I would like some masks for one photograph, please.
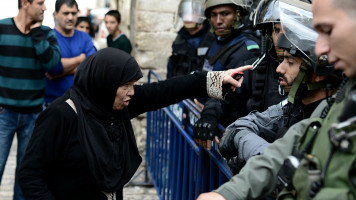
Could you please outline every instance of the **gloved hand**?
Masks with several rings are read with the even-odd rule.
[[[219,142],[219,149],[220,153],[224,158],[229,159],[235,156],[238,156],[238,149],[235,145],[234,141],[235,135],[241,130],[237,129],[232,129],[224,132],[222,137]]]
[[[227,163],[233,175],[235,175],[239,173],[241,169],[245,166],[246,162],[245,160],[242,160],[237,157],[239,156],[234,156],[236,157],[233,157],[227,160]]]
[[[216,118],[212,117],[200,117],[202,118],[198,119],[194,125],[193,132],[193,137],[197,143],[198,143],[208,150],[212,149],[211,148],[211,144],[214,137],[219,135],[218,122],[218,120]]]

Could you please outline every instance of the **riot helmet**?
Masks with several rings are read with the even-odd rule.
[[[204,22],[205,18],[204,13],[204,0],[181,0],[178,10],[178,16],[182,19],[186,27],[186,24],[190,24],[192,26],[197,27]],[[186,28],[190,28],[192,27],[188,27]]]
[[[312,8],[311,3],[307,3],[297,0],[279,0],[280,15],[280,19],[282,27],[283,32],[285,36],[296,49],[289,52],[293,55],[293,51],[299,52],[306,63],[307,62],[313,69],[315,74],[324,76],[328,75],[333,74],[334,70],[333,66],[328,64],[326,55],[318,57],[315,53],[315,43],[318,36],[317,32],[313,28],[312,19],[313,21]]]
[[[205,5],[205,16],[209,18],[209,13],[210,9],[216,6],[220,5],[233,4],[239,7],[240,7],[240,15],[242,16],[247,15],[249,11],[252,4],[253,4],[253,0],[206,0]]]
[[[261,0],[258,5],[255,12],[253,22],[253,27],[257,29],[265,29],[264,25],[265,26],[268,25],[275,23],[280,23],[280,17],[279,12],[280,12],[278,0]]]
[[[278,39],[278,35],[282,32],[280,25],[275,24],[280,24],[279,9],[279,4],[278,0],[261,0],[258,4],[254,13],[253,18],[253,28],[258,30],[262,32],[261,43],[261,52],[264,56],[267,53],[274,58],[279,61],[283,53],[283,51],[279,48],[274,45]]]
[[[315,53],[315,45],[318,34],[313,28],[312,23],[313,17],[311,9],[311,4],[296,0],[279,0],[280,16],[280,20],[283,32],[279,37],[276,46],[283,49],[293,56],[301,57],[303,61],[300,67],[300,70],[296,78],[293,83],[288,95],[288,101],[293,103],[296,96],[308,90],[313,90],[325,87],[326,86],[319,83],[309,83],[305,78],[313,71],[316,75],[325,76],[333,74],[333,66],[329,65],[327,61],[327,57],[325,56],[318,57]]]

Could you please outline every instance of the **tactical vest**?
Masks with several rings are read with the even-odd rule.
[[[345,98],[344,99],[335,101],[325,119],[319,118],[310,119],[310,123],[306,130],[305,134],[301,137],[299,147],[299,154],[301,158],[300,163],[294,174],[292,181],[294,188],[292,191],[284,190],[280,193],[279,199],[318,199],[322,200],[329,199],[356,199],[356,136],[351,137],[346,140],[342,140],[345,133],[355,132],[356,128],[356,123],[352,124],[341,130],[335,130],[333,127],[338,123],[338,118],[343,110]],[[355,86],[356,81],[353,81],[352,85]],[[348,143],[352,145],[347,146]]]
[[[201,71],[206,53],[211,44],[215,39],[215,37],[212,33],[208,32],[204,35],[203,39],[196,50],[188,46],[186,39],[181,36],[182,35],[178,35],[172,46],[173,52],[170,58],[174,65],[172,68],[172,76],[184,75],[188,74],[193,71]]]
[[[233,54],[237,51],[245,44],[248,51],[255,49],[259,49],[259,45],[260,41],[257,38],[247,31],[245,32],[242,30],[237,36],[227,43],[223,44],[219,44],[216,40],[210,47],[205,60],[204,63],[203,70],[206,71],[220,71],[227,70],[226,66],[229,58]],[[245,63],[252,64],[255,60],[256,58],[253,60],[249,61],[245,61]],[[235,67],[239,67],[241,66],[237,66]]]

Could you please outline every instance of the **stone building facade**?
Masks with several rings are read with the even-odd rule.
[[[127,34],[131,41],[133,46],[133,50],[132,55],[135,57],[145,74],[150,69],[152,69],[165,79],[167,60],[171,53],[171,45],[176,36],[177,32],[182,25],[182,24],[177,15],[179,0],[112,0],[111,7],[119,10],[122,15],[122,21],[120,27]],[[147,76],[146,75],[142,81],[146,81]]]

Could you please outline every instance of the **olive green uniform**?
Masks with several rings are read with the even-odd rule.
[[[330,153],[331,146],[328,134],[330,127],[341,113],[344,101],[335,101],[328,114],[324,120],[318,119],[327,104],[325,100],[318,106],[309,119],[304,120],[296,124],[289,129],[283,138],[276,141],[268,147],[266,149],[263,155],[252,157],[238,175],[234,176],[230,181],[222,185],[216,191],[228,200],[239,199],[259,199],[275,190],[278,185],[278,172],[282,166],[285,159],[296,152],[300,152],[310,139],[310,131],[308,127],[311,122],[319,121],[321,126],[311,147],[309,152],[314,160],[318,160],[319,175]],[[326,171],[324,184],[317,193],[314,199],[356,199],[356,191],[352,182],[356,177],[352,173],[352,167],[355,172],[356,148],[355,144],[349,153],[343,153],[337,150],[334,152],[330,162]],[[306,159],[302,159],[293,179],[293,184],[296,190],[285,196],[279,197],[282,199],[286,197],[294,199],[308,199],[309,191],[309,182],[310,178],[305,167]],[[356,79],[350,79],[345,86],[346,98],[352,89],[356,88]],[[356,137],[351,139],[356,142]]]

